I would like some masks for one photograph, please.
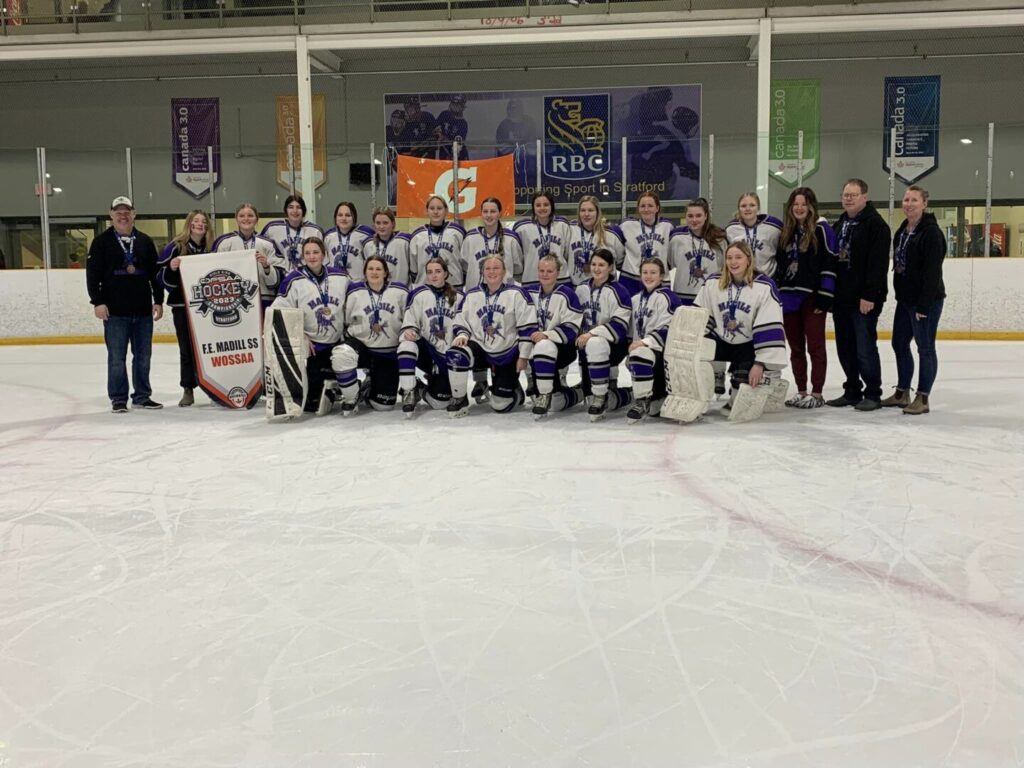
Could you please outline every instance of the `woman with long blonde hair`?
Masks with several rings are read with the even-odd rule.
[[[624,246],[621,234],[617,228],[607,226],[602,214],[599,198],[588,194],[579,199],[576,220],[571,223],[567,253],[569,262],[568,267],[572,284],[576,286],[584,284],[590,277],[590,260],[595,251],[602,248],[614,254],[615,266],[621,266],[624,256]]]

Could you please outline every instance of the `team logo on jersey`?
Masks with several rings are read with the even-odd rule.
[[[594,178],[608,173],[610,169],[610,157],[608,131],[610,110],[608,94],[594,94],[582,96],[549,96],[544,98],[545,129],[544,148],[544,173],[549,177],[568,180],[578,180]]]
[[[196,309],[199,314],[205,316],[213,312],[212,323],[218,327],[228,327],[238,324],[241,320],[241,312],[248,312],[254,305],[251,299],[258,293],[259,287],[255,281],[247,280],[230,270],[219,268],[206,273],[191,289],[190,306]]]

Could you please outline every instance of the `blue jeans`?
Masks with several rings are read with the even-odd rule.
[[[919,320],[916,317],[916,307],[901,302],[896,304],[892,340],[892,345],[896,359],[898,378],[897,388],[905,391],[910,389],[915,366],[910,347],[911,338],[917,347],[920,364],[917,393],[929,395],[937,374],[938,364],[935,342],[938,325],[944,303],[943,299],[938,299],[928,307],[927,316]]]
[[[151,314],[141,316],[111,316],[104,324],[104,337],[107,350],[107,385],[108,397],[112,403],[129,401],[129,384],[126,361],[129,344],[132,350],[132,381],[135,390],[131,398],[132,402],[137,404],[145,401],[151,397],[150,372],[152,349],[153,321]]]
[[[882,304],[876,304],[875,310],[863,315],[857,307],[839,307],[834,310],[833,317],[837,353],[846,377],[844,384],[844,395],[853,402],[858,402],[863,398],[880,402],[882,393],[880,359],[877,344],[877,323]]]

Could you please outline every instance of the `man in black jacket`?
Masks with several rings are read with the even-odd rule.
[[[887,279],[891,238],[890,228],[868,199],[868,186],[862,179],[850,179],[843,188],[842,201],[844,211],[834,226],[838,244],[835,300],[832,308],[838,357],[846,377],[843,396],[826,402],[832,407],[854,406],[861,411],[871,411],[880,407],[882,391],[880,359],[877,344],[877,322],[887,295]]]
[[[95,316],[103,321],[105,342],[107,350],[107,389],[114,413],[124,413],[128,411],[129,383],[126,362],[128,346],[132,348],[132,381],[135,390],[131,397],[133,408],[158,409],[163,407],[151,399],[150,370],[152,345],[153,323],[161,318],[164,292],[157,278],[157,253],[154,243],[148,236],[134,228],[135,211],[130,198],[119,196],[111,204],[112,226],[95,238],[91,245],[86,265],[88,292]]]

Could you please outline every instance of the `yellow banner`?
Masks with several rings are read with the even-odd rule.
[[[301,190],[302,171],[300,141],[298,96],[277,96],[276,102],[277,146],[277,183],[287,189]],[[327,182],[326,119],[326,100],[324,95],[312,95],[314,166],[314,188],[318,188]]]

